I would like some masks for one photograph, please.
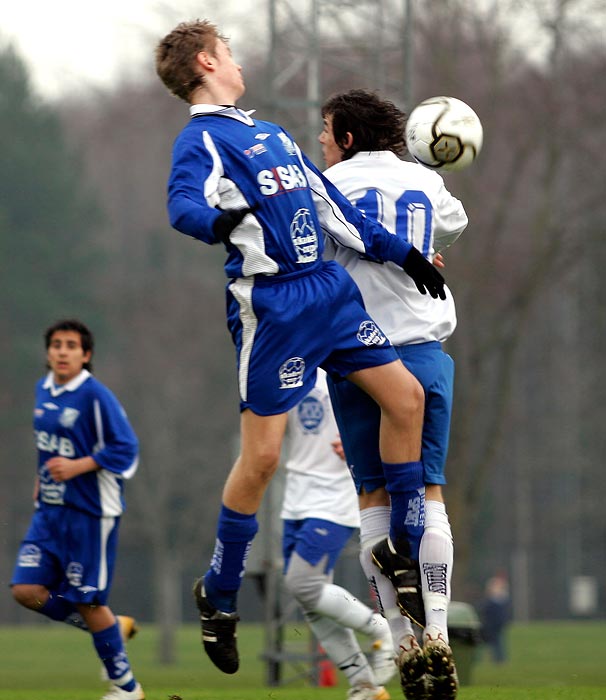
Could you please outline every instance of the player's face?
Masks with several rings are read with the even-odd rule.
[[[332,115],[328,114],[324,117],[323,124],[323,129],[318,138],[322,146],[323,157],[327,167],[330,167],[335,164],[341,162],[342,158],[342,151],[336,143],[334,137],[332,125]]]
[[[233,98],[234,104],[237,99],[243,95],[245,91],[245,87],[241,71],[241,66],[234,61],[230,48],[223,41],[218,39],[216,43],[214,53],[217,64],[217,71],[221,79],[221,86],[229,91]]]
[[[49,346],[47,350],[47,360],[53,374],[55,384],[64,384],[68,382],[79,374],[84,364],[90,360],[92,352],[83,350],[80,333],[73,331],[55,331],[51,337]]]

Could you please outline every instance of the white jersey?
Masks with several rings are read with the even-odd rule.
[[[313,389],[299,404],[289,411],[285,444],[286,456],[286,479],[281,518],[297,520],[308,518],[318,518],[349,527],[360,527],[358,500],[353,480],[346,462],[336,455],[331,444],[338,436],[338,430],[332,411],[326,383],[326,372],[318,368],[316,384]]]
[[[452,244],[466,227],[468,219],[461,202],[449,193],[440,175],[418,164],[400,160],[392,151],[359,152],[351,158],[330,167],[324,173],[346,197],[369,217],[379,221],[391,232],[410,242],[428,258]],[[345,267],[360,288],[367,310],[395,346],[432,341],[444,342],[456,328],[455,304],[449,289],[445,286],[446,300],[434,299],[428,294],[422,295],[411,278],[392,262],[381,264],[372,262],[351,250],[327,242],[325,256],[336,260]]]

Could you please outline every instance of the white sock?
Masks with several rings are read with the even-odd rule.
[[[360,562],[363,570],[376,597],[379,610],[388,622],[396,648],[400,645],[401,640],[410,634],[414,634],[411,621],[406,617],[402,615],[397,603],[396,592],[388,578],[382,574],[372,560],[371,551],[373,546],[388,536],[390,527],[390,515],[391,509],[387,506],[378,506],[362,510],[361,514],[360,539],[361,543]]]
[[[425,528],[420,544],[419,561],[421,572],[422,587],[427,626],[433,625],[440,629],[446,641],[448,642],[447,616],[448,606],[451,596],[451,583],[454,553],[451,529],[444,504],[437,501],[427,500],[425,504]]]
[[[351,629],[343,627],[333,620],[314,613],[305,613],[306,619],[316,638],[333,664],[343,672],[351,685],[366,684],[377,686],[374,674],[366,656],[362,651],[355,635]]]

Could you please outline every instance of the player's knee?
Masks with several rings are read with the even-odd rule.
[[[400,424],[406,426],[422,422],[424,410],[424,392],[422,387],[413,377],[412,380],[406,384],[406,391],[402,391],[392,394],[390,405],[383,405],[382,408],[383,415],[387,415],[394,424]]]
[[[324,581],[321,577],[303,575],[300,571],[289,569],[287,572],[284,580],[286,588],[289,592],[297,601],[305,611],[313,611],[319,599]]]
[[[423,419],[425,401],[424,392],[422,387],[416,380],[410,383],[408,391],[402,395],[399,407],[399,415],[405,420],[407,424],[424,420]]]
[[[407,410],[415,414],[423,414],[425,399],[424,391],[422,385],[416,380],[410,383],[409,390],[404,397]]]
[[[243,453],[240,457],[235,468],[235,474],[251,483],[256,489],[260,486],[266,487],[269,483],[274,475],[279,465],[280,453],[269,449],[264,449],[259,451]]]
[[[255,452],[254,459],[255,469],[260,478],[270,481],[278,467],[280,458],[280,448],[269,445],[265,445]]]
[[[309,612],[314,610],[321,595],[323,587],[327,583],[327,578],[324,572],[326,564],[325,558],[316,564],[312,565],[295,551],[291,557],[288,568],[286,572],[284,580],[286,588],[298,602],[304,610]]]
[[[48,596],[48,592],[47,589],[39,585],[25,584],[16,584],[11,587],[12,595],[15,601],[26,608],[34,610],[39,610],[44,604]]]

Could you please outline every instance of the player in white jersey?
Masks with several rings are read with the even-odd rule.
[[[190,104],[191,119],[175,141],[168,190],[168,208],[171,224],[181,232],[209,244],[223,243],[226,247],[227,301],[228,323],[236,349],[241,411],[241,451],[225,483],[214,551],[208,572],[195,583],[194,594],[200,617],[204,649],[216,666],[226,673],[236,673],[239,663],[236,640],[237,598],[250,545],[258,528],[256,514],[267,486],[279,464],[288,411],[313,388],[318,366],[338,377],[346,377],[371,394],[381,407],[381,457],[385,464],[393,500],[401,499],[408,471],[420,467],[423,390],[399,360],[388,340],[365,310],[357,286],[338,263],[322,260],[323,233],[377,261],[392,260],[416,281],[419,291],[443,298],[443,278],[415,248],[360,213],[301,152],[287,132],[276,124],[256,119],[234,106],[245,90],[240,67],[234,60],[225,38],[207,20],[181,23],[160,42],[156,50],[156,72],[170,91]],[[393,522],[394,530],[403,530],[403,522]]]
[[[345,674],[350,685],[348,697],[352,700],[388,700],[389,695],[383,686],[396,673],[395,654],[389,625],[384,618],[357,599],[347,590],[333,583],[333,570],[338,557],[355,529],[359,527],[359,511],[356,492],[348,467],[333,445],[340,443],[327,389],[325,371],[318,370],[316,383],[313,389],[299,404],[289,411],[285,442],[286,476],[281,516],[284,522],[283,535],[283,550],[286,587],[301,606],[308,624],[330,660]],[[361,649],[355,632],[369,636],[374,644],[371,665]]]
[[[18,603],[49,618],[88,630],[111,687],[101,700],[144,700],[144,692],[132,673],[124,645],[124,640],[134,633],[132,618],[116,618],[108,605],[117,548],[120,517],[124,509],[123,482],[135,474],[138,464],[138,441],[123,409],[113,394],[91,374],[94,340],[90,330],[78,320],[66,319],[56,323],[45,332],[49,374],[37,383],[34,425],[38,455],[38,474],[36,482],[36,506],[29,529],[20,547],[11,583],[13,597]]]
[[[447,287],[445,303],[418,294],[414,282],[397,274],[391,263],[377,264],[352,251],[327,245],[327,251],[349,271],[361,290],[367,308],[394,345],[402,361],[424,386],[425,400],[421,471],[411,471],[404,543],[390,526],[394,509],[402,506],[393,502],[378,454],[379,434],[379,410],[375,403],[347,381],[328,384],[345,451],[356,481],[361,507],[361,560],[368,577],[379,588],[379,596],[401,651],[399,661],[403,689],[408,698],[453,698],[457,691],[456,671],[448,641],[447,616],[453,560],[452,536],[442,492],[450,426],[454,365],[441,346],[457,326],[454,301]],[[367,91],[354,90],[330,98],[323,107],[324,128],[320,136],[327,168],[325,175],[364,213],[380,222],[395,235],[413,244],[428,259],[454,242],[468,223],[462,204],[448,192],[440,175],[417,164],[399,159],[405,152],[404,130],[405,115],[392,104]],[[417,644],[410,619],[423,627],[424,652]],[[405,616],[397,614],[396,601]],[[391,579],[392,588],[379,571]]]

